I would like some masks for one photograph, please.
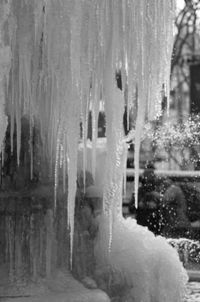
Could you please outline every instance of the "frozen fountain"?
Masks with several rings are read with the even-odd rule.
[[[182,301],[187,280],[187,275],[175,251],[164,238],[154,236],[150,231],[136,224],[135,220],[122,218],[122,195],[126,163],[127,140],[131,137],[125,137],[123,126],[123,114],[126,105],[128,116],[130,110],[135,110],[137,117],[135,123],[135,136],[130,138],[135,142],[135,193],[138,188],[140,140],[143,124],[146,119],[151,120],[161,115],[161,96],[165,93],[169,98],[169,80],[171,53],[173,40],[174,1],[126,0],[122,1],[110,0],[81,1],[77,0],[7,0],[0,2],[1,21],[0,26],[0,63],[1,85],[0,111],[2,124],[0,139],[2,154],[2,193],[1,197],[4,201],[8,198],[11,209],[4,208],[5,213],[11,213],[5,223],[7,232],[4,241],[6,248],[4,254],[8,269],[10,281],[20,285],[21,264],[27,263],[27,271],[33,282],[40,281],[41,289],[36,285],[38,296],[35,301],[95,301],[109,301],[108,294],[113,301],[174,302]],[[92,241],[87,228],[82,228],[79,224],[81,220],[87,227],[87,219],[80,219],[75,209],[82,201],[86,189],[88,164],[91,164],[91,173],[93,181],[101,180],[101,187],[103,194],[102,214],[97,216],[93,221],[97,226],[98,231]],[[100,105],[104,107],[106,118],[106,155],[103,169],[99,170],[97,148],[98,117]],[[78,158],[78,144],[80,140],[80,131],[83,146],[82,159],[82,187],[77,190]],[[87,136],[89,111],[92,113],[92,140],[91,157],[87,156]],[[115,76],[120,69],[122,80],[122,91],[117,88]],[[89,290],[72,278],[70,270],[91,289]],[[26,134],[23,138],[24,118],[28,121]],[[91,218],[90,208],[85,207],[85,217]],[[60,267],[65,267],[66,273],[55,273]],[[17,218],[16,204],[19,211],[23,219]],[[9,168],[9,174],[5,172],[5,162]],[[24,178],[29,179],[29,186],[24,182]],[[91,253],[93,258],[89,263],[88,257]],[[19,296],[20,301],[30,301]],[[5,142],[9,142],[9,152]],[[87,267],[83,264],[87,258]]]

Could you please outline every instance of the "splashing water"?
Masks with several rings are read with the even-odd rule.
[[[199,264],[200,262],[200,242],[198,241],[185,238],[170,238],[166,240],[176,249],[178,253],[180,258],[184,265],[186,265],[190,262],[197,264]]]

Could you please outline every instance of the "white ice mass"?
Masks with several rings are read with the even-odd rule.
[[[87,144],[88,115],[91,109],[93,120],[92,129],[92,159],[87,158],[85,148],[83,152],[83,170],[87,170],[87,161],[92,160],[92,173],[95,177],[96,165],[96,154],[97,124],[100,102],[104,103],[106,119],[106,135],[107,139],[103,189],[103,211],[99,220],[100,226],[96,249],[97,268],[94,274],[99,285],[112,296],[120,296],[123,301],[148,302],[181,302],[187,277],[175,251],[166,243],[165,239],[155,236],[144,228],[137,225],[134,220],[125,220],[122,216],[122,199],[123,179],[126,156],[126,146],[123,128],[123,114],[125,104],[130,110],[133,106],[137,112],[135,142],[136,183],[135,188],[136,193],[139,167],[139,155],[141,131],[145,119],[153,119],[161,114],[161,94],[164,87],[167,97],[169,93],[169,83],[170,63],[173,40],[173,20],[175,8],[173,0],[16,0],[0,0],[0,7],[0,118],[1,116],[0,141],[3,149],[4,138],[7,125],[7,114],[10,118],[11,148],[13,148],[13,134],[16,126],[18,162],[20,161],[21,135],[21,117],[28,116],[32,124],[37,123],[41,133],[42,151],[48,163],[47,169],[54,170],[55,190],[55,209],[56,207],[56,192],[60,177],[59,172],[62,168],[63,187],[65,191],[65,178],[68,174],[68,196],[66,203],[68,210],[68,223],[71,233],[71,267],[72,265],[75,203],[78,155],[78,145],[80,138],[80,123],[82,123],[83,146]],[[117,88],[115,76],[119,69],[122,77],[122,91]],[[30,146],[32,143],[32,129],[30,129]],[[134,100],[137,89],[138,101]]]

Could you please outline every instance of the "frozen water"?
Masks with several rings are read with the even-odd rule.
[[[161,114],[161,91],[164,84],[167,96],[169,92],[169,77],[171,53],[173,40],[173,27],[174,1],[128,0],[123,1],[109,0],[68,0],[41,0],[42,5],[32,0],[12,1],[10,15],[15,32],[8,38],[12,50],[11,79],[12,98],[8,98],[8,112],[11,117],[11,145],[13,145],[12,136],[16,122],[18,165],[20,161],[21,135],[21,118],[25,115],[38,121],[42,143],[41,152],[48,160],[50,171],[54,169],[55,187],[55,209],[56,207],[56,191],[59,184],[60,164],[68,176],[68,185],[66,205],[68,209],[68,224],[70,232],[71,267],[73,249],[75,197],[76,193],[78,144],[80,137],[80,122],[82,122],[84,146],[87,139],[88,116],[91,109],[93,118],[93,136],[92,171],[95,175],[97,119],[100,100],[105,104],[107,144],[106,151],[105,170],[103,176],[103,212],[99,227],[99,253],[97,253],[98,265],[103,264],[109,268],[107,279],[112,281],[113,272],[117,271],[116,278],[122,274],[124,285],[123,299],[147,302],[153,301],[180,302],[184,286],[187,278],[176,253],[163,238],[155,238],[153,234],[130,220],[124,220],[122,216],[122,193],[126,148],[123,125],[124,105],[134,105],[137,111],[135,142],[137,151],[135,156],[137,176],[139,168],[139,153],[141,133],[145,118],[153,119]],[[118,69],[122,72],[122,91],[117,88],[115,76]],[[125,90],[128,85],[128,100],[125,100]],[[53,215],[48,218],[48,224],[53,224]],[[2,97],[0,113],[4,114]],[[137,89],[138,99],[132,98]],[[86,159],[84,155],[83,162],[85,167]]]
[[[8,3],[1,2],[0,7],[1,12],[0,31],[0,130],[0,148],[2,151],[7,125],[7,117],[5,113],[5,106],[6,98],[5,85],[8,90],[8,77],[10,69],[11,63],[11,52],[10,47],[5,45],[3,37],[4,33],[3,29],[8,18],[9,13],[10,9],[10,4],[8,0]]]
[[[112,238],[112,244],[110,252],[106,245],[107,239],[105,237],[108,222],[102,217],[102,228],[99,235],[99,240],[96,246],[97,267],[96,276],[96,280],[99,287],[108,292],[110,296],[119,296],[122,302],[129,297],[130,301],[152,301],[181,302],[184,296],[185,290],[185,285],[187,281],[187,274],[179,260],[176,250],[171,247],[163,237],[155,237],[148,229],[138,225],[135,220],[130,218],[121,220],[117,220],[113,223]]]

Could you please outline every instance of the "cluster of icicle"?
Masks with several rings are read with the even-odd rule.
[[[63,172],[63,186],[65,191],[66,173],[68,177],[68,222],[71,232],[71,254],[73,243],[75,197],[76,192],[77,162],[77,149],[80,136],[80,121],[82,125],[82,134],[85,145],[87,140],[88,118],[89,111],[92,111],[93,166],[95,172],[95,148],[98,128],[97,126],[100,101],[105,104],[107,145],[107,162],[105,174],[104,203],[104,213],[108,220],[109,230],[108,242],[104,242],[112,248],[112,232],[114,223],[121,215],[122,186],[123,172],[125,165],[125,143],[122,125],[124,106],[125,102],[128,110],[133,106],[137,112],[135,147],[135,166],[138,171],[140,138],[145,117],[152,119],[161,113],[161,91],[164,83],[167,95],[169,90],[169,74],[172,43],[172,27],[174,7],[174,0],[92,0],[25,0],[1,1],[0,3],[7,3],[11,4],[7,22],[9,26],[3,28],[7,34],[7,43],[11,47],[12,59],[6,109],[10,117],[11,146],[13,150],[13,136],[16,123],[18,164],[20,159],[21,135],[21,120],[22,116],[28,116],[30,121],[30,147],[32,143],[32,133],[35,120],[39,124],[43,146],[43,153],[55,167],[55,208],[60,166]],[[122,92],[117,87],[115,78],[116,70],[120,70],[122,78]],[[0,111],[3,115],[3,97]],[[134,105],[136,89],[138,98]],[[84,168],[86,163],[86,156],[84,155]],[[6,53],[1,61],[6,59]]]

